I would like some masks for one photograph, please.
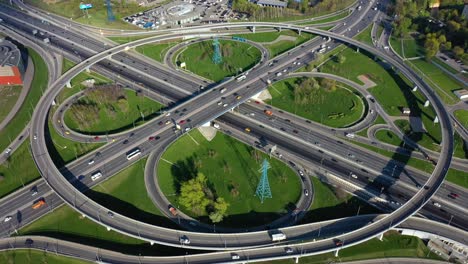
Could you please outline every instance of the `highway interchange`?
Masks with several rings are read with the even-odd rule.
[[[152,241],[174,245],[178,244],[178,235],[174,235],[171,230],[167,230],[167,238],[162,234],[156,238],[152,237],[152,228],[142,223],[137,224],[137,233],[133,226],[122,224],[122,222],[135,223],[123,216],[117,215],[111,219],[107,219],[106,215],[107,209],[99,207],[73,188],[83,190],[91,183],[88,176],[82,181],[73,181],[75,188],[61,177],[50,159],[43,150],[47,149],[43,140],[35,140],[32,149],[36,157],[36,161],[40,167],[43,175],[54,190],[63,195],[68,191],[69,197],[62,197],[66,202],[92,219],[113,229]],[[116,142],[100,149],[101,157],[96,160],[96,164],[90,167],[87,163],[88,158],[96,153],[93,153],[67,166],[67,171],[62,170],[65,176],[71,179],[80,175],[88,175],[98,168],[105,172],[105,176],[110,176],[124,166],[129,166],[123,153],[137,146],[142,149],[144,156],[151,151],[164,148],[180,135],[174,133],[170,127],[162,127],[157,133],[163,140],[153,143],[147,142],[148,136],[155,134],[153,126],[166,117],[162,117],[154,120],[143,127],[135,129],[130,143],[126,146],[122,145],[123,138],[128,138],[128,133],[124,135],[116,135]],[[194,93],[196,96],[173,108],[167,110],[173,112],[177,109],[189,108],[198,110],[192,111],[183,118],[191,117],[192,124],[189,129],[221,115],[226,111],[209,112],[209,109],[220,109],[215,104],[220,96],[218,92],[207,92],[220,88],[208,85],[201,94],[197,94],[203,82],[188,76],[181,77],[177,75],[169,76],[164,81],[164,76],[168,75],[169,71],[150,72],[158,69],[153,67],[146,70],[149,76],[161,76],[162,81],[155,78],[148,78],[149,80],[160,83],[160,85],[145,85],[156,89],[167,98],[167,101],[178,101],[182,98],[186,98],[187,94]],[[410,201],[399,209],[400,215],[396,213],[392,217],[388,216],[388,227],[368,226],[369,231],[354,237],[343,237],[347,242],[347,246],[361,240],[365,240],[376,235],[394,225],[398,224],[408,216],[417,211],[428,199],[437,190],[445,171],[450,163],[450,155],[452,146],[451,139],[446,135],[451,135],[451,125],[445,125],[448,119],[442,121],[446,113],[438,111],[438,115],[442,123],[447,130],[444,139],[444,149],[441,153],[444,158],[439,160],[438,165],[433,175],[442,177],[431,177],[426,188],[421,189]],[[315,40],[305,44],[286,55],[275,58],[277,61],[273,67],[261,66],[251,71],[247,80],[242,83],[240,87],[233,81],[221,85],[227,88],[226,98],[232,97],[228,102],[230,108],[240,103],[235,100],[233,96],[228,95],[235,93],[242,94],[245,99],[249,98],[265,87],[265,79],[275,79],[274,73],[286,66],[292,65],[291,61],[300,55],[303,50],[309,50],[318,46],[319,41]],[[33,120],[33,131],[37,131],[40,139],[44,138],[43,128],[46,117],[47,109],[55,96],[71,77],[91,64],[109,56],[108,52],[112,52],[112,63],[119,64],[118,60],[124,64],[131,65],[133,62],[130,55],[113,55],[118,51],[124,51],[128,49],[126,45],[131,46],[133,42],[107,51],[101,47],[97,47],[96,51],[102,52],[90,58],[69,72],[60,78],[51,89],[39,107],[43,107],[43,111],[37,111]],[[247,233],[241,235],[244,243],[231,243],[230,239],[223,240],[223,247],[218,247],[220,243],[219,235],[213,235],[200,234],[199,240],[196,233],[183,232],[190,235],[192,247],[216,249],[247,247],[268,244],[271,240],[267,232],[263,232],[261,237],[255,233],[255,238]],[[219,120],[232,124],[238,123],[237,127],[245,127],[245,124],[254,123],[266,124],[270,123],[261,113],[262,109],[254,104],[244,104],[239,107],[239,112],[248,112],[257,111],[256,119],[248,118],[234,114],[226,114]],[[305,142],[285,136],[267,140],[275,143],[283,141],[277,146],[284,146],[294,153],[298,153],[313,160],[310,155],[308,150],[299,150],[299,148]],[[346,42],[366,48],[401,67],[399,63],[379,51],[354,42],[337,34],[311,29],[313,33],[328,35]],[[300,129],[301,134],[313,133],[305,123],[298,126],[294,119],[292,123],[282,122],[280,126],[291,131],[294,127]],[[316,252],[335,249],[330,238],[315,245],[310,245],[310,249]],[[116,70],[133,76],[125,76],[133,79],[137,75],[145,72],[143,64],[139,66],[134,66],[135,72],[140,71],[140,73],[134,73],[130,70],[126,71],[119,71],[122,69],[112,68],[118,66],[106,65],[111,70]],[[340,149],[340,144],[331,144],[326,146],[327,151],[333,152],[335,156],[345,157],[347,150]],[[271,27],[273,25],[258,23],[247,23],[249,24],[224,25],[212,26],[213,28],[259,26]],[[176,33],[171,35],[159,37],[152,37],[148,40],[136,41],[136,45],[160,39],[173,37],[177,38],[182,35]],[[358,24],[355,28],[356,32],[346,31],[354,34],[366,26],[366,19],[361,20],[357,17]],[[86,44],[84,48],[79,52],[83,58],[93,54],[87,51],[93,46]],[[430,91],[426,94],[433,105],[441,104]],[[166,83],[170,83],[180,88],[184,86],[184,89],[162,89]],[[301,56],[301,61],[306,62],[314,58],[309,51],[306,56]],[[295,25],[279,24],[273,27],[298,29]],[[382,166],[387,166],[385,161],[373,168],[378,173],[383,170]],[[413,76],[412,80],[422,88],[426,86],[418,78]],[[423,185],[428,176],[418,176],[419,186]],[[376,163],[371,159],[365,160],[366,154],[362,152],[363,162]],[[412,75],[403,65],[401,69],[404,74]],[[271,129],[275,129],[281,135],[279,127],[270,124]],[[65,41],[60,43],[61,48],[71,44]],[[320,138],[320,133],[309,134],[315,138]],[[327,144],[328,138],[323,138],[322,144]],[[84,135],[74,135],[80,140]],[[78,209],[76,205],[87,202]],[[39,22],[38,26],[50,26]],[[443,199],[446,199],[447,189],[446,194],[442,194]],[[72,49],[79,49],[74,44]],[[264,135],[271,135],[264,130]],[[295,236],[288,233],[288,238]],[[72,44],[81,42],[73,40]],[[293,227],[300,230],[301,226]],[[54,37],[57,42],[60,37]],[[264,80],[257,81],[257,77]],[[349,168],[342,170],[348,172]],[[334,30],[339,33],[339,28]],[[311,139],[308,144],[313,144]],[[106,64],[101,62],[100,66]],[[354,148],[353,153],[358,149]],[[160,232],[163,229],[156,229]],[[62,192],[58,188],[63,188]],[[69,36],[73,34],[65,34]],[[302,28],[303,31],[308,31]]]

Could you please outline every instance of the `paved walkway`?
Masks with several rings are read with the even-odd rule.
[[[269,45],[274,44],[280,41],[292,41],[292,42],[296,41],[297,37],[290,36],[286,35],[280,35],[279,37],[272,41],[268,42],[257,42],[263,45]]]
[[[32,60],[29,56],[26,70],[24,76],[23,84],[23,88],[18,98],[16,103],[13,107],[9,113],[5,118],[0,124],[0,131],[3,130],[14,117],[17,113],[23,104],[24,101],[29,92],[34,75],[34,65]]]

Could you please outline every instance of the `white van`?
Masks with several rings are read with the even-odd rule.
[[[100,178],[101,176],[102,178],[102,173],[99,171],[95,173],[91,176],[92,181],[94,181]]]

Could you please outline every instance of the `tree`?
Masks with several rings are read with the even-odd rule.
[[[344,55],[340,54],[339,56],[338,54],[337,61],[339,64],[343,64],[346,60],[346,57]]]
[[[192,179],[181,184],[180,193],[179,203],[193,212],[200,215],[204,214],[206,211],[206,205],[210,204],[210,200],[206,198],[204,190],[206,186],[206,180],[207,182],[206,176],[201,173],[198,173],[196,178]]]
[[[464,49],[459,46],[455,46],[452,51],[453,51],[454,54],[456,58],[461,58],[464,53]]]
[[[426,59],[429,60],[436,55],[439,50],[440,46],[440,44],[436,38],[434,37],[430,37],[426,39],[425,44],[424,46],[426,55]]]
[[[222,221],[224,216],[226,215],[226,212],[229,206],[229,202],[228,204],[222,197],[218,197],[214,203],[213,204],[214,211],[209,215],[210,220],[214,223],[217,223]]]

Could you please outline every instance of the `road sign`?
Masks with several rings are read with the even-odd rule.
[[[80,7],[81,10],[88,9],[92,8],[92,4],[88,4],[80,3],[79,7]]]

